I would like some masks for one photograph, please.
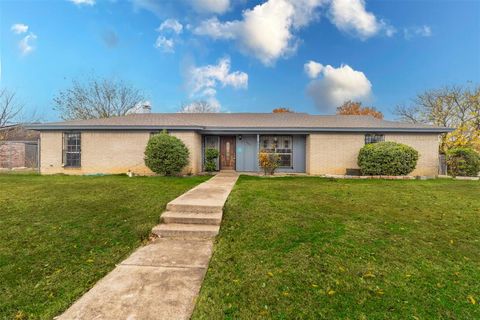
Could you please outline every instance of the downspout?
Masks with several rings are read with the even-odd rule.
[[[41,174],[41,153],[40,155],[41,149],[41,141],[40,136],[37,140],[37,169],[39,174]]]

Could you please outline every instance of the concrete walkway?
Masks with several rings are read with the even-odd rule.
[[[212,254],[213,239],[218,233],[222,216],[223,206],[238,177],[234,172],[222,172],[172,201],[167,206],[167,211],[161,215],[164,223],[155,227],[152,231],[160,237],[148,245],[138,249],[92,288],[57,319],[67,320],[78,319],[146,320],[153,319],[189,319],[193,311],[198,294]]]

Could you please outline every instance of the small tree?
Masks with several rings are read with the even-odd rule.
[[[380,142],[378,143],[368,144],[361,148],[358,157],[358,164],[363,175],[388,175],[392,176],[401,175],[406,175],[410,173],[415,169],[419,155],[415,149],[409,146],[403,144],[392,142]]]
[[[212,172],[216,170],[216,159],[217,159],[219,155],[219,151],[217,149],[213,148],[207,148],[205,151],[205,170],[208,172]]]
[[[294,113],[294,111],[292,109],[284,107],[278,107],[280,108],[276,108],[272,110],[272,113]]]
[[[149,140],[145,152],[145,159],[144,159],[146,166],[156,173],[168,176],[179,174],[188,163],[189,151],[183,142],[176,137],[169,135],[165,130],[160,133],[152,136]]]
[[[57,96],[53,99],[55,105],[54,109],[60,112],[60,116],[64,120],[103,118],[126,115],[136,108],[145,99],[141,91],[130,85],[124,82],[106,78],[98,78],[92,77],[86,81],[73,80],[70,88],[60,91]]]
[[[278,167],[280,158],[278,154],[274,153],[269,153],[261,152],[259,155],[259,161],[260,165],[263,169],[265,175],[269,174],[273,176],[275,171]]]
[[[347,101],[341,106],[337,108],[337,112],[336,113],[340,115],[369,115],[374,117],[378,119],[383,119],[384,117],[382,113],[375,108],[373,107],[363,107],[361,103],[362,102],[357,102]]]
[[[447,159],[448,173],[453,176],[477,176],[480,170],[480,155],[476,151],[471,148],[461,147],[457,147],[451,149],[447,151]]]

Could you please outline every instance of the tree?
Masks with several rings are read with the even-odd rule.
[[[15,92],[8,91],[8,90],[4,88],[0,90],[0,128],[12,123],[20,113],[24,107],[17,101]]]
[[[278,107],[280,108],[276,108],[272,110],[272,113],[294,113],[294,111],[292,109],[284,107]]]
[[[179,112],[182,113],[214,113],[219,112],[219,111],[218,107],[213,105],[207,101],[203,100],[199,100],[189,103],[184,103],[180,108]]]
[[[401,120],[414,123],[422,123],[454,128],[457,129],[450,133],[442,135],[442,139],[440,151],[444,153],[449,149],[455,147],[473,147],[480,153],[480,86],[471,87],[463,86],[447,86],[439,89],[429,90],[419,94],[412,100],[413,104],[409,106],[397,106],[394,112]]]
[[[337,108],[337,112],[335,112],[339,115],[369,115],[374,117],[378,119],[383,119],[384,117],[381,111],[380,111],[373,107],[362,107],[362,103],[360,102],[346,101],[343,105]]]
[[[92,77],[85,81],[73,80],[70,88],[60,91],[57,96],[53,99],[55,105],[54,109],[60,112],[60,116],[64,120],[101,118],[106,118],[114,116],[122,116],[127,114],[136,108],[145,99],[140,90],[133,87],[120,80],[109,79],[105,78],[96,78]]]

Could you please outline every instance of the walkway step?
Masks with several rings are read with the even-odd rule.
[[[216,225],[210,225],[188,224],[160,224],[152,229],[152,232],[160,237],[173,237],[196,238],[214,238],[219,232],[220,226]]]
[[[179,212],[165,211],[161,216],[162,221],[167,224],[193,224],[216,225],[220,225],[222,220],[222,211],[214,213],[201,213],[183,212]]]
[[[216,213],[223,210],[223,205],[205,205],[191,204],[173,203],[171,202],[167,204],[167,211],[180,212],[201,213]]]

